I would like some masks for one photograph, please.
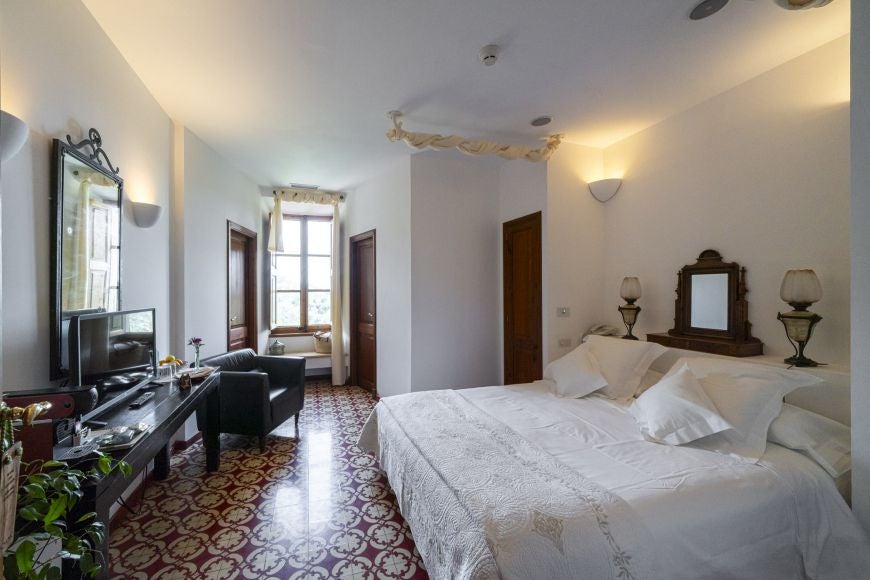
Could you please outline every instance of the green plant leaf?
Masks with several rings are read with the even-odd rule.
[[[26,540],[21,542],[15,552],[16,564],[19,572],[25,573],[32,569],[34,562],[34,557],[36,549],[36,545],[32,542]]]
[[[94,519],[98,516],[96,512],[90,512],[83,515],[75,521],[76,524],[84,522],[90,519]]]
[[[28,497],[39,499],[45,499],[46,496],[44,488],[40,485],[36,484],[28,484],[24,485],[22,489],[27,493]]]
[[[54,499],[51,504],[50,509],[43,519],[46,524],[50,523],[59,518],[66,510],[68,501],[67,496],[61,495]]]
[[[42,468],[43,471],[50,469],[56,469],[67,468],[68,464],[63,462],[52,460],[48,460],[43,463]]]

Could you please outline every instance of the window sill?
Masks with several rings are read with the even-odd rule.
[[[319,332],[330,332],[330,329],[322,329],[324,330],[306,331],[295,332],[291,331],[274,331],[270,332],[270,338],[275,337],[296,337],[313,336]]]

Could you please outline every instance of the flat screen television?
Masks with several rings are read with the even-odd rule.
[[[69,351],[70,379],[74,384],[83,385],[93,384],[105,379],[149,371],[153,368],[156,351],[155,340],[155,309],[136,310],[94,313],[71,317],[69,329]]]

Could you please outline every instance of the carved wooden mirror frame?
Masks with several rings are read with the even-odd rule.
[[[745,298],[747,292],[746,283],[746,269],[735,262],[725,262],[717,250],[707,249],[700,254],[696,263],[684,266],[679,272],[676,291],[674,328],[665,333],[657,333],[646,335],[649,341],[672,347],[740,357],[759,355],[763,353],[763,343],[751,335],[751,324],[748,319],[748,303]],[[693,276],[704,274],[724,274],[728,275],[727,290],[727,329],[698,328],[691,325]]]

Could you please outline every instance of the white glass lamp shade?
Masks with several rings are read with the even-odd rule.
[[[20,151],[27,139],[29,131],[27,125],[20,119],[4,111],[0,111],[0,161],[4,162],[10,159]]]
[[[609,200],[617,193],[621,186],[622,180],[618,178],[610,178],[589,182],[588,185],[590,192],[598,201],[603,203]]]
[[[162,212],[161,206],[143,202],[132,202],[131,205],[133,220],[138,227],[143,228],[149,228],[155,225],[159,218]]]
[[[620,289],[620,296],[629,303],[632,303],[642,297],[642,292],[640,283],[638,277],[625,277],[622,282]]]
[[[797,305],[801,305],[805,308],[809,305],[818,301],[822,298],[822,288],[817,275],[812,269],[793,269],[787,271],[783,278],[780,291],[781,299],[793,306]]]

